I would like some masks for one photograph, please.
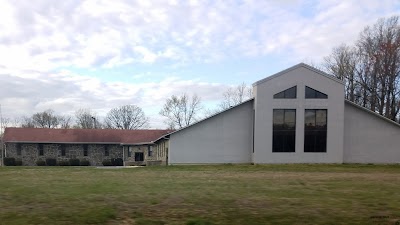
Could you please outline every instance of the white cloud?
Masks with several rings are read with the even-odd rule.
[[[319,1],[312,0],[282,1],[188,1],[130,1],[126,0],[112,1],[105,0],[93,1],[62,1],[38,0],[34,3],[21,1],[11,1],[2,1],[0,27],[2,31],[0,38],[0,64],[10,68],[20,68],[44,71],[62,66],[83,67],[95,67],[104,66],[109,68],[131,63],[154,63],[160,60],[170,60],[174,63],[186,62],[210,62],[232,57],[254,57],[291,51],[297,59],[312,56],[320,57],[327,53],[334,45],[354,40],[362,27],[373,22],[378,18],[399,13],[399,2],[395,0],[383,0],[378,3],[374,0],[364,1],[361,5],[358,0],[341,1],[337,0]]]
[[[336,0],[296,0],[274,1],[240,0],[217,1],[153,0],[155,1],[106,0],[60,1],[48,0],[22,1],[0,0],[0,81],[0,101],[7,116],[28,114],[50,108],[60,113],[72,114],[77,108],[88,107],[103,115],[110,108],[125,104],[137,104],[154,117],[154,121],[161,121],[157,114],[164,100],[172,94],[196,93],[206,101],[217,101],[226,85],[209,83],[204,80],[181,78],[181,74],[169,72],[164,76],[170,76],[158,82],[152,82],[148,71],[136,71],[132,78],[133,82],[146,77],[146,83],[109,82],[96,78],[75,74],[62,68],[100,70],[107,68],[107,70],[118,69],[125,65],[153,65],[166,64],[171,68],[182,66],[201,65],[232,59],[255,59],[259,57],[279,55],[286,57],[289,65],[304,59],[317,61],[330,52],[331,48],[344,42],[349,43],[355,40],[363,27],[374,22],[381,17],[386,17],[400,13],[400,2],[396,0],[366,1],[350,0],[346,1]]]
[[[132,49],[136,52],[139,53],[142,57],[140,61],[144,62],[145,63],[151,63],[155,62],[158,57],[158,55],[154,53],[145,47],[141,46],[136,46]]]
[[[43,111],[49,108],[55,110],[59,114],[64,114],[73,116],[75,111],[80,108],[89,108],[98,113],[99,117],[104,117],[107,112],[112,108],[127,104],[135,104],[142,108],[152,119],[152,127],[160,128],[164,127],[162,120],[158,113],[167,98],[173,95],[179,95],[185,92],[191,95],[195,93],[202,97],[204,103],[220,99],[222,91],[226,89],[226,85],[208,83],[197,80],[182,80],[172,76],[160,82],[153,82],[137,84],[133,83],[115,82],[103,82],[96,78],[82,76],[63,71],[65,72],[54,74],[45,74],[31,77],[29,76],[22,77],[7,75],[0,75],[0,82],[2,85],[0,92],[2,108],[4,117],[14,118],[26,115],[27,116],[31,115],[36,112]]]

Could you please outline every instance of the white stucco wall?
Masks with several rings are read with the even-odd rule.
[[[374,113],[346,101],[345,106],[344,147],[344,163],[400,163],[400,125],[396,124],[381,117]]]
[[[168,157],[169,164],[196,164],[219,163],[251,163],[251,157],[253,137],[252,135],[253,129],[253,100],[232,108],[224,112],[207,119],[170,135],[169,158]]]
[[[343,163],[343,151],[344,91],[344,86],[341,82],[323,75],[311,67],[300,64],[264,80],[259,81],[255,85],[255,138],[254,147],[255,151],[253,155],[254,163]],[[272,152],[273,122],[273,109],[296,109],[296,148],[295,152],[289,153],[282,153]],[[327,152],[323,153],[316,153],[304,152],[304,117],[305,109],[327,109]],[[277,93],[285,90],[297,85],[297,99],[273,99],[273,95]],[[305,85],[328,95],[328,99],[305,99]]]

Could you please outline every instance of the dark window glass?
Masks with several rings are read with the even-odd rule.
[[[295,86],[293,87],[278,93],[273,96],[274,98],[279,99],[285,98],[288,99],[295,99],[297,96],[297,86]]]
[[[135,161],[144,161],[144,153],[142,152],[135,152]]]
[[[38,146],[39,150],[39,156],[43,156],[44,154],[43,144],[39,144]]]
[[[290,88],[285,91],[285,98],[296,98],[297,87],[295,86],[291,88]]]
[[[315,125],[315,111],[313,110],[305,110],[305,127],[314,127]]]
[[[286,127],[290,129],[294,129],[295,128],[296,118],[296,114],[295,110],[285,110],[284,113],[284,123]]]
[[[274,109],[273,112],[273,152],[295,152],[295,140],[296,118],[296,109]]]
[[[280,109],[275,109],[273,112],[273,120],[274,126],[279,126],[279,127],[283,126],[284,122],[284,111],[286,110]]]
[[[17,155],[21,155],[21,144],[17,144],[16,146],[17,150]]]
[[[326,152],[327,128],[327,109],[305,109],[305,129],[304,148],[304,152]]]
[[[305,98],[307,99],[311,98],[315,98],[315,90],[312,89],[306,86],[305,91]]]
[[[104,151],[104,156],[109,156],[109,150],[107,145],[105,145],[104,148],[105,148]]]
[[[148,156],[152,156],[152,147],[150,146],[148,146]]]
[[[65,145],[61,145],[61,156],[65,156],[66,154],[66,146]]]
[[[307,86],[306,85],[305,92],[305,98],[308,99],[327,99],[328,97],[327,95],[323,93],[311,88]]]
[[[282,92],[280,92],[274,95],[274,98],[284,98],[285,97],[284,92],[283,90]]]
[[[83,145],[83,154],[84,156],[88,156],[88,145]]]

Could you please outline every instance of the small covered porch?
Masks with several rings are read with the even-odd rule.
[[[147,164],[147,156],[152,154],[152,144],[150,143],[139,143],[137,144],[121,144],[122,146],[123,160],[124,166],[146,166]]]
[[[168,147],[169,143],[167,139],[162,138],[154,142],[140,143],[121,143],[122,148],[123,162],[124,166],[140,166],[163,165],[168,165]]]

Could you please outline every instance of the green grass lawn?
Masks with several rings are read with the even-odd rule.
[[[155,224],[184,224],[201,225],[212,224],[261,224],[396,224],[400,219],[400,165],[312,165],[302,164],[298,165],[242,165],[153,167],[118,169],[103,169],[76,167],[10,167],[0,168],[0,224]]]

